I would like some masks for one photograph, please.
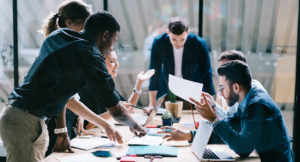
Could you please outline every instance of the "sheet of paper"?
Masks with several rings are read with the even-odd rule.
[[[93,155],[91,154],[93,153],[85,153],[81,154],[71,154],[67,156],[57,157],[56,158],[58,161],[63,162],[94,162],[99,161],[99,158],[98,158]]]
[[[118,145],[114,142],[113,142],[106,138],[97,137],[87,138],[82,138],[78,137],[80,138],[75,138],[71,140],[71,146],[75,148],[83,149],[84,150],[89,150],[98,147],[104,147],[110,145]]]
[[[129,141],[128,140],[128,145],[141,145],[139,146],[148,145],[159,145],[163,143],[163,141],[162,137],[156,136],[151,136],[147,135],[143,137],[135,137]]]
[[[189,100],[190,97],[196,99],[194,100],[200,101],[203,85],[203,84],[192,81],[191,81],[174,76],[169,74],[169,80],[168,84],[170,91],[176,95],[177,96],[191,103],[194,103]]]

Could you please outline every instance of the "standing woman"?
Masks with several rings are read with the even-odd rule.
[[[84,23],[87,18],[90,14],[88,6],[83,1],[75,0],[69,0],[65,1],[59,5],[57,13],[51,13],[45,21],[43,29],[45,38],[51,34],[51,33],[60,28],[68,28],[75,31],[79,32],[83,29]],[[69,152],[73,152],[69,144],[69,137],[67,132],[63,132],[55,134],[54,131],[59,129],[54,128],[65,128],[64,124],[57,120],[52,119],[47,123],[49,135],[49,144],[48,149],[46,153],[46,157],[53,152],[51,151],[64,151],[65,147],[62,145],[67,145]],[[72,115],[67,115],[72,112],[65,108],[60,116],[61,116],[61,120],[65,118],[65,113],[67,113],[66,118],[66,124],[70,123],[69,120],[71,121],[74,120]],[[67,130],[68,132],[72,132],[72,130]]]

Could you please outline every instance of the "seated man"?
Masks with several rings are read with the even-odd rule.
[[[237,112],[231,117],[223,119],[216,114],[214,110],[213,99],[208,93],[202,93],[203,99],[199,102],[193,99],[190,99],[196,104],[196,108],[203,118],[207,119],[211,123],[214,128],[213,131],[233,150],[242,157],[246,157],[255,149],[259,155],[261,161],[292,161],[292,153],[286,128],[279,109],[267,92],[255,87],[251,88],[251,82],[252,78],[248,66],[244,62],[238,61],[230,61],[218,68],[218,73],[220,77],[219,82],[219,90],[229,106],[231,106],[237,102],[240,103]],[[169,140],[193,140],[193,134],[174,129],[169,135],[165,136]],[[234,121],[240,123],[239,128],[233,128],[230,124]]]

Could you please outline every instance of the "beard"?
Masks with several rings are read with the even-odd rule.
[[[228,98],[227,101],[228,106],[230,106],[230,107],[234,105],[239,99],[239,95],[232,90],[232,88],[230,88],[230,93]]]

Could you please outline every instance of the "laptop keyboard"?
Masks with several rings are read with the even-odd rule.
[[[203,155],[203,159],[221,159],[214,153],[213,152],[211,149],[206,148]]]

